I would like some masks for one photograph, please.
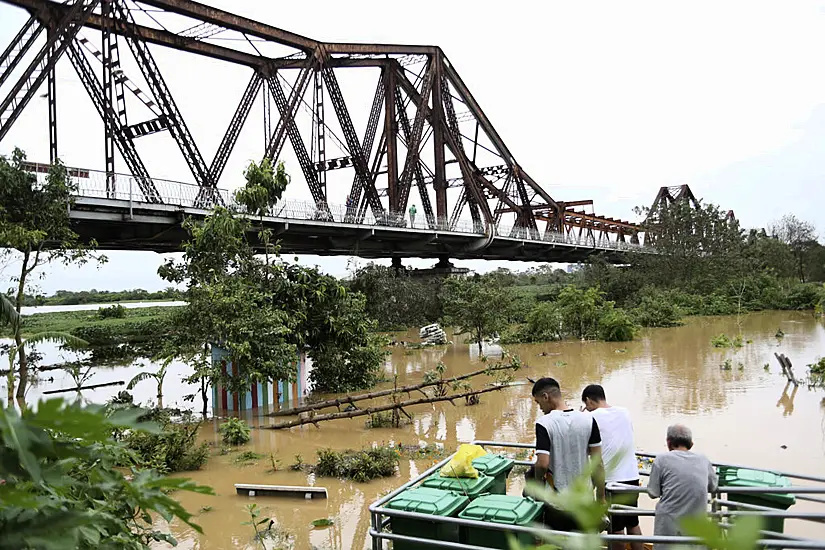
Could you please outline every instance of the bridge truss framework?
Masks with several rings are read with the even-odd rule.
[[[196,205],[204,208],[224,201],[217,185],[255,103],[261,101],[265,130],[264,157],[277,162],[289,140],[315,205],[323,211],[328,203],[327,175],[335,170],[352,169],[353,176],[347,192],[346,218],[357,224],[369,211],[375,219],[402,219],[410,204],[421,204],[423,218],[430,228],[455,227],[466,211],[477,228],[507,226],[536,238],[553,233],[638,243],[639,225],[574,209],[578,206],[592,206],[592,200],[565,202],[555,200],[518,163],[442,50],[435,46],[322,42],[189,0],[89,0],[0,0],[28,11],[30,17],[0,56],[0,90],[8,90],[0,103],[0,142],[44,83],[47,89],[51,161],[58,157],[56,62],[63,57],[69,60],[104,124],[107,193],[116,196],[116,150],[132,175],[146,203],[165,202],[135,144],[141,137],[160,132],[170,132],[199,187]],[[188,127],[148,45],[152,44],[247,67],[252,73],[212,161],[207,162]],[[338,76],[342,70],[371,70],[378,77],[372,99],[360,97],[358,104],[371,104],[366,126],[358,131],[351,115],[355,102],[346,102]],[[120,43],[125,42],[145,85],[129,78],[123,70]],[[215,42],[214,37],[230,35],[244,37],[256,54]],[[139,100],[153,116],[136,122],[127,113],[127,101]],[[254,44],[263,42],[289,48],[290,54],[277,57],[264,56]],[[168,14],[188,23],[181,30],[171,31],[158,21]],[[100,43],[88,39],[82,29],[99,31]],[[328,155],[332,144],[344,152],[341,156]],[[151,13],[151,25],[135,16]],[[309,121],[298,118],[302,109],[310,112]]]

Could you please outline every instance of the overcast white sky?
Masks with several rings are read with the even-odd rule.
[[[733,209],[745,227],[761,226],[789,211],[824,228],[825,108],[825,2],[692,1],[686,2],[636,1],[467,3],[421,0],[411,5],[372,0],[318,1],[312,3],[213,1],[207,3],[321,40],[439,44],[522,166],[557,200],[594,198],[597,213],[634,220],[633,206],[649,205],[661,185],[689,184],[699,198]],[[153,47],[162,70],[195,137],[209,163],[251,71]],[[58,68],[60,155],[69,166],[103,168],[102,125],[67,61]],[[156,288],[166,286],[155,274],[164,257],[152,253],[114,252],[103,269],[53,267],[42,283],[42,290]],[[19,144],[32,160],[49,160],[45,100],[37,99],[0,146],[2,154]],[[159,133],[138,146],[153,176],[191,181],[171,138]],[[239,142],[225,173],[234,179],[248,160],[260,157],[262,127],[254,122]],[[0,2],[0,47],[4,47],[26,19],[26,13]],[[301,261],[318,265],[337,276],[346,273],[348,258],[301,257]],[[481,271],[506,264],[478,261],[458,263]],[[287,168],[302,180],[298,166],[287,156]],[[0,287],[8,276],[13,266],[0,269]],[[373,82],[348,83],[372,92]],[[362,101],[367,112],[372,98],[369,92]],[[295,188],[292,197],[309,195]],[[415,267],[433,262],[411,261]],[[238,185],[224,178],[222,186]],[[523,270],[529,264],[510,265]]]

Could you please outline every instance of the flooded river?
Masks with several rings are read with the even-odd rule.
[[[578,407],[581,389],[590,382],[604,385],[610,403],[627,407],[633,416],[638,450],[663,452],[666,426],[678,421],[693,428],[696,449],[713,460],[825,476],[825,393],[787,387],[773,352],[785,353],[794,363],[797,377],[804,377],[806,364],[825,354],[825,325],[807,313],[763,312],[741,317],[742,340],[753,341],[736,351],[712,348],[710,339],[723,332],[733,336],[741,331],[735,317],[691,318],[684,327],[645,330],[634,343],[569,342],[508,346],[508,351],[519,355],[528,366],[517,377],[556,376],[571,405]],[[363,417],[295,428],[290,431],[253,430],[251,445],[244,446],[268,457],[246,467],[234,463],[235,454],[218,455],[217,420],[206,421],[201,437],[214,443],[214,455],[203,470],[186,475],[201,483],[213,486],[218,496],[177,494],[186,507],[197,514],[206,534],[200,535],[178,524],[170,526],[182,548],[217,549],[253,548],[245,507],[253,499],[290,538],[294,549],[360,549],[368,546],[369,503],[429,466],[432,460],[401,462],[399,477],[365,484],[309,476],[289,471],[268,472],[270,453],[286,468],[298,455],[312,463],[319,448],[358,448],[376,443],[439,443],[451,451],[461,442],[478,439],[532,442],[538,410],[531,400],[529,384],[484,394],[478,406],[465,406],[463,402],[422,405],[412,409],[415,421],[405,428],[365,429]],[[397,373],[399,385],[420,381],[424,373],[444,361],[447,377],[482,368],[475,351],[463,343],[436,349],[414,350],[394,348],[385,368],[390,379]],[[309,501],[235,496],[234,483],[301,485],[312,484],[328,488],[329,499]],[[190,406],[182,397],[195,391],[179,383],[187,367],[177,364],[167,378],[164,394],[168,406]],[[788,521],[786,532],[825,538],[825,527]],[[130,378],[141,366],[102,370],[93,381]],[[53,372],[54,381],[41,383],[28,396],[31,403],[43,389],[73,385]],[[148,401],[156,392],[152,382],[144,382],[135,390],[136,401]],[[115,387],[89,393],[88,398],[102,402],[122,388]],[[312,528],[312,521],[323,518],[332,519],[332,527]],[[520,480],[512,478],[508,492],[521,492]],[[798,503],[793,510],[817,510],[806,503]],[[652,522],[643,520],[642,529],[652,533]],[[418,334],[410,333],[397,338],[416,341]],[[44,348],[48,364],[56,349]],[[254,423],[270,423],[273,419],[255,417]],[[780,327],[786,335],[780,340],[774,336]],[[729,358],[731,370],[720,368]]]

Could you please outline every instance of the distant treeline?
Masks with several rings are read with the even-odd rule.
[[[624,314],[638,327],[666,327],[680,324],[682,317],[694,315],[727,315],[760,310],[813,310],[818,316],[825,313],[825,249],[812,224],[788,215],[764,229],[743,230],[726,212],[711,204],[695,208],[683,203],[655,213],[645,212],[647,234],[655,239],[656,254],[630,256],[628,265],[614,266],[595,255],[571,273],[544,265],[520,272],[503,269],[470,278],[506,294],[508,305],[498,315],[521,329],[509,340],[540,341],[570,337],[615,339],[616,322],[606,326],[604,320],[615,321]],[[414,327],[446,320],[444,304],[451,299],[442,279],[414,277],[380,265],[369,264],[356,270],[347,281],[351,289],[365,294],[367,311],[384,331]]]
[[[132,301],[149,301],[182,300],[183,296],[182,292],[172,287],[168,287],[164,291],[152,292],[142,289],[136,289],[117,291],[100,291],[93,289],[86,291],[77,291],[59,290],[50,296],[25,294],[23,306],[64,305],[93,304]]]

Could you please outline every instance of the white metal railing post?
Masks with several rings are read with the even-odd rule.
[[[130,176],[129,181],[129,220],[133,219],[133,184],[134,178]]]

